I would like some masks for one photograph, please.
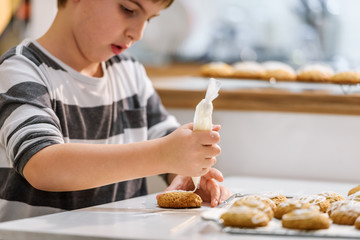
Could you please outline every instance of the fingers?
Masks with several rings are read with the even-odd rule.
[[[219,155],[221,150],[215,147],[206,147],[205,151],[198,156],[197,161],[196,167],[192,169],[198,171],[196,174],[191,176],[202,176],[206,174],[210,171],[211,167],[215,165],[217,161],[216,157],[215,156]],[[223,181],[223,178],[221,173],[214,172],[211,176],[207,177],[210,179],[210,178],[214,178],[219,181]]]
[[[164,142],[168,144],[171,147],[163,149],[177,149],[180,151],[170,151],[166,150],[164,155],[169,161],[170,170],[167,172],[172,172],[186,176],[201,176],[207,173],[212,166],[216,163],[216,158],[221,152],[221,147],[217,144],[220,140],[220,135],[217,131],[220,129],[220,125],[214,125],[214,131],[192,131],[193,123],[189,123],[184,125],[166,138]],[[175,155],[172,158],[171,155]],[[182,162],[185,164],[180,164]]]
[[[195,134],[197,134],[199,139],[199,142],[203,145],[209,145],[218,144],[216,143],[220,142],[220,134],[218,132],[214,131],[196,131]]]
[[[199,176],[203,176],[207,174],[212,168],[211,167],[216,164],[216,158],[214,157],[210,158],[206,158],[204,159],[202,168],[201,172]],[[210,179],[211,179],[211,177],[207,178]],[[217,175],[216,177],[218,177]]]
[[[211,199],[211,207],[215,207],[218,206],[220,199],[220,188],[219,186],[214,179],[211,179],[207,181],[207,187],[210,191]]]
[[[211,205],[211,207],[215,207],[219,205],[219,204],[227,199],[231,196],[231,192],[225,187],[218,184],[218,181],[223,181],[224,179],[222,173],[218,170],[214,168],[210,168],[208,172],[203,177],[202,185],[203,189],[207,192],[208,196],[208,198],[207,198]]]
[[[209,180],[208,179],[208,184],[211,190],[210,189],[211,199],[211,207],[215,207],[219,205],[219,204],[227,199],[231,196],[231,192],[225,187],[217,184],[215,180],[213,179]]]
[[[213,125],[212,130],[213,131],[219,131],[221,129],[221,125]]]
[[[211,168],[210,167],[208,168],[202,168],[201,172],[200,172],[199,176],[202,176],[207,174]]]
[[[200,152],[201,150],[201,154],[203,157],[205,159],[214,160],[212,159],[221,154],[221,149],[219,145],[215,144],[213,145],[201,146],[199,149]],[[214,159],[215,161],[216,163],[216,159]]]
[[[222,174],[218,169],[212,168],[203,176],[206,179],[214,179],[220,182],[223,182],[224,179]]]

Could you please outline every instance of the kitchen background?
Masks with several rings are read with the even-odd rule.
[[[224,61],[230,63],[245,60],[254,60],[258,61],[277,60],[289,63],[295,68],[310,62],[326,62],[338,71],[350,69],[360,69],[360,31],[358,30],[360,1],[356,0],[223,0],[176,0],[169,9],[161,13],[161,17],[151,20],[142,41],[136,44],[129,52],[146,65],[167,66],[176,63],[192,63],[197,64],[212,61]],[[358,146],[360,142],[360,117],[347,115],[311,114],[250,111],[228,111],[214,109],[213,123],[222,124],[221,137],[222,154],[218,158],[217,166],[226,176],[237,175],[247,175],[263,177],[287,177],[314,180],[360,181],[358,170],[360,155]],[[15,16],[0,37],[0,54],[24,38],[28,37],[35,38],[43,34],[50,24],[56,12],[56,0],[31,0],[24,3],[31,3],[31,14],[27,17]],[[194,109],[170,109],[169,112],[175,115],[181,123],[192,122]],[[161,191],[165,185],[157,177],[150,177],[149,182],[150,192]]]
[[[224,0],[220,1],[212,0],[176,0],[170,8],[162,12],[160,18],[153,19],[149,25],[142,41],[138,43],[129,51],[145,64],[168,64],[174,61],[194,62],[223,61],[231,63],[242,60],[255,60],[259,61],[278,60],[287,62],[295,67],[311,61],[324,61],[329,63],[338,70],[350,68],[357,68],[360,62],[360,44],[360,31],[356,30],[360,19],[358,12],[360,5],[359,0],[255,0],[251,1],[239,0]],[[4,52],[8,47],[26,37],[35,38],[43,34],[50,24],[56,12],[56,0],[26,0],[31,6],[31,13],[26,21],[15,17],[0,39],[0,53]]]

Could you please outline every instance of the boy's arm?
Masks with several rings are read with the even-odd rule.
[[[220,153],[220,149],[217,144],[219,141],[219,134],[215,131],[192,131],[192,124],[188,124],[181,127],[168,136],[162,138],[136,143],[116,145],[78,144],[74,143],[58,144],[44,148],[33,156],[24,167],[23,173],[28,182],[33,186],[41,190],[52,191],[72,191],[92,188],[117,182],[159,174],[168,172],[188,176],[199,176],[205,174],[216,161],[215,157]]]
[[[24,167],[23,175],[32,186],[38,189],[48,191],[73,191],[87,189],[136,178],[143,177],[164,172],[166,168],[160,160],[160,151],[156,151],[158,146],[162,144],[155,140],[153,141],[120,145],[77,144],[76,143],[58,144],[47,147],[35,154]]]

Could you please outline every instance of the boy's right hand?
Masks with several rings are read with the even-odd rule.
[[[167,172],[179,174],[185,176],[197,177],[206,174],[209,170],[216,162],[216,156],[220,154],[221,150],[217,143],[220,141],[220,134],[217,132],[221,129],[219,125],[215,125],[211,131],[193,131],[193,124],[189,123],[180,127],[172,133],[162,139],[163,143],[160,150],[162,159],[165,159],[165,168],[167,168]]]

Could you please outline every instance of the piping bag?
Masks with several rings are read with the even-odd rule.
[[[206,92],[205,99],[202,99],[198,105],[196,107],[193,124],[193,129],[194,131],[199,130],[212,130],[212,118],[213,106],[212,102],[218,95],[218,93],[221,87],[221,83],[220,81],[210,77],[208,87]],[[196,191],[199,186],[201,177],[192,177],[192,181],[193,181],[195,187],[194,192]]]

